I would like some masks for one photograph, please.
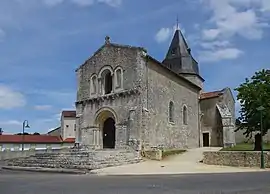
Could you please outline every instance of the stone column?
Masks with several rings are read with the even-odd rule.
[[[83,148],[88,149],[98,149],[100,147],[99,134],[99,128],[94,126],[92,126],[90,127],[83,128],[81,129],[82,135],[82,142],[81,144]]]
[[[120,125],[116,124],[115,127],[115,146],[116,150],[118,148],[124,148],[127,144],[127,136],[126,138],[127,130],[127,126],[125,125]]]
[[[225,117],[227,118],[222,118],[223,130],[223,143],[224,147],[230,147],[235,145],[235,138],[234,125],[232,124],[231,117]]]
[[[97,94],[101,95],[102,93],[102,78],[99,77],[98,79],[98,83]]]
[[[133,109],[129,111],[128,126],[128,132],[127,130],[128,134],[127,135],[129,136],[126,136],[130,139],[137,139],[138,137],[138,133],[135,120],[136,113],[137,112]]]
[[[101,149],[102,147],[100,136],[101,136],[101,131],[98,127],[94,127],[93,130],[93,145],[94,149]]]

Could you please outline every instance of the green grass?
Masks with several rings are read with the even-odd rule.
[[[241,144],[237,144],[236,146],[229,148],[224,148],[220,151],[253,151],[254,147],[254,144],[250,143],[239,143]],[[264,150],[269,151],[270,151],[270,143],[265,143],[263,147]]]
[[[187,151],[185,150],[173,149],[169,149],[167,150],[163,150],[162,153],[162,158],[163,158],[174,155],[179,154],[181,154]]]

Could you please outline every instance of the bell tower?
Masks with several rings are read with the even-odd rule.
[[[198,64],[191,54],[191,50],[188,45],[181,31],[177,24],[177,28],[175,32],[169,48],[167,52],[166,56],[162,63],[169,68],[178,74],[181,75],[190,81],[194,83],[203,89],[203,85],[204,79],[200,76]]]

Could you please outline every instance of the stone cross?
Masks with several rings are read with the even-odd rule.
[[[110,38],[111,37],[107,36],[105,38],[105,44],[110,44]]]

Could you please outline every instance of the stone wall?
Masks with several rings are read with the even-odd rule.
[[[201,122],[202,133],[209,133],[209,142],[210,146],[221,146],[223,145],[223,141],[222,133],[223,128],[221,118],[216,107],[216,105],[218,102],[218,98],[208,98],[210,99],[205,99],[200,101],[200,107],[203,114]]]
[[[63,151],[65,151],[68,149],[64,149],[58,150],[60,149],[55,150],[51,150],[51,149],[49,150],[35,150],[19,151],[4,151],[0,152],[0,161],[3,160],[18,158],[22,158],[27,157],[34,155],[38,153],[51,153]]]
[[[76,109],[78,130],[76,136],[77,140],[85,147],[93,148],[102,148],[102,126],[106,118],[110,117],[115,120],[116,132],[116,149],[124,146],[128,143],[130,139],[134,140],[139,140],[139,131],[141,123],[142,101],[140,96],[142,84],[142,73],[144,65],[142,58],[143,50],[140,48],[106,43],[89,59],[77,70],[77,80],[78,84]],[[102,77],[104,71],[110,71],[112,76],[112,92],[109,94],[105,94]],[[98,82],[96,86],[96,91],[93,95],[91,91],[91,77],[97,76]],[[117,69],[121,69],[122,75],[122,83],[120,87],[116,87],[117,79]]]
[[[236,132],[235,133],[236,143],[239,143],[237,144],[247,142],[254,143],[255,141],[255,137],[256,133],[257,133],[259,132],[254,132],[252,137],[251,139],[246,137],[246,135],[242,134],[246,131],[244,130],[240,130]],[[270,143],[270,132],[269,132],[263,137],[264,141],[264,142],[269,143]]]
[[[204,152],[203,163],[210,165],[221,165],[228,166],[247,167],[260,167],[260,152],[249,151],[243,152],[245,151],[220,151],[216,152]],[[264,152],[265,164],[265,168],[270,168],[270,152]]]
[[[148,100],[147,107],[149,113],[148,128],[146,138],[149,142],[150,147],[177,148],[190,148],[199,147],[199,108],[199,104],[198,100],[200,88],[195,87],[190,83],[174,74],[169,70],[151,60],[146,63],[148,68],[147,73],[147,96],[143,97]],[[173,122],[170,122],[169,117],[169,104],[171,100],[173,103]],[[187,109],[187,123],[183,123],[183,109],[185,105]]]
[[[102,47],[76,71],[77,77],[77,101],[81,101],[89,99],[90,97],[99,96],[101,95],[100,87],[101,85],[99,82],[97,88],[97,94],[95,95],[90,94],[90,79],[94,74],[99,78],[102,71],[106,68],[114,72],[112,73],[115,74],[115,70],[119,67],[123,70],[123,89],[126,90],[132,89],[138,87],[140,84],[140,77],[138,73],[139,69],[138,65],[136,65],[140,63],[140,56],[142,51],[133,47],[118,46],[111,44],[107,44]],[[115,92],[115,86],[113,83],[113,89]],[[115,80],[113,74],[113,80]]]

